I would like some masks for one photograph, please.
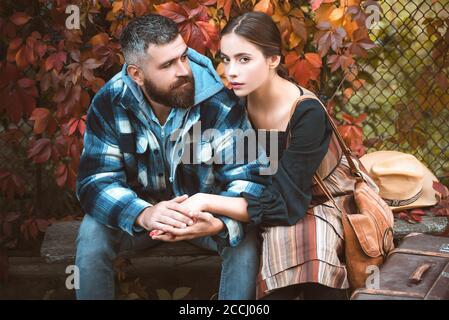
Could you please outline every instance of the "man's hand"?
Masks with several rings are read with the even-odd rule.
[[[170,242],[182,241],[183,240],[188,240],[201,237],[214,235],[219,233],[224,227],[223,223],[220,219],[216,218],[211,214],[206,212],[199,212],[197,218],[197,222],[190,226],[184,229],[180,229],[168,232],[164,234],[152,236],[152,239]]]
[[[182,230],[188,226],[194,224],[192,218],[195,218],[195,214],[187,208],[181,206],[180,203],[186,200],[189,196],[183,195],[168,201],[162,201],[151,207],[149,207],[143,210],[136,220],[136,224],[149,231],[156,229],[165,232],[176,234],[178,230]]]

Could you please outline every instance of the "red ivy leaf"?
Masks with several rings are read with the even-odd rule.
[[[443,200],[449,197],[449,189],[444,185],[438,182],[434,181],[433,182],[433,189],[439,193],[439,195],[438,196]]]
[[[28,119],[35,121],[34,126],[34,130],[33,130],[35,134],[42,134],[46,129],[50,119],[51,119],[51,114],[49,109],[45,108],[36,108],[31,115],[32,116]]]
[[[23,179],[19,176],[11,172],[3,170],[4,171],[0,171],[0,191],[5,194],[8,199],[11,200],[17,195],[22,196],[25,194],[25,184]]]
[[[63,51],[59,51],[50,55],[46,60],[45,63],[45,71],[47,72],[54,68],[56,71],[60,72],[63,66],[66,62],[67,57],[67,53]]]
[[[43,163],[49,160],[52,152],[52,148],[50,139],[44,138],[42,138],[32,143],[28,151],[28,157],[30,160],[31,158],[34,163]]]
[[[170,2],[159,5],[155,5],[156,11],[160,14],[174,20],[178,25],[181,35],[188,46],[203,54],[205,53],[207,47],[214,55],[218,47],[218,28],[210,22],[207,9],[205,6],[201,5],[193,9],[183,5],[174,2]]]

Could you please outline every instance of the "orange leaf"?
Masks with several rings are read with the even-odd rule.
[[[343,18],[345,10],[343,9],[345,8],[339,7],[341,8],[337,8],[333,9],[329,17],[330,21],[335,22],[336,22]]]
[[[321,68],[322,66],[322,61],[319,55],[315,53],[307,53],[305,54],[305,58],[313,67],[317,68]]]
[[[262,12],[268,15],[273,15],[273,6],[271,2],[271,0],[261,0],[254,6],[253,11],[257,11]]]
[[[108,44],[109,40],[109,35],[106,33],[99,33],[91,38],[89,41],[89,42],[92,46],[96,46],[100,45],[104,46]]]
[[[311,6],[313,11],[317,10],[323,3],[332,3],[335,1],[333,0],[310,0]]]
[[[223,11],[227,20],[229,20],[230,11],[232,6],[232,4],[234,0],[218,0],[217,3],[217,9],[223,8]]]

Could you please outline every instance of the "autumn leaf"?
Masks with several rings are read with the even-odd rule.
[[[342,136],[345,142],[351,150],[359,156],[362,156],[364,153],[363,138],[362,123],[366,118],[368,114],[362,114],[356,118],[352,116],[342,112],[342,118],[345,124],[340,126],[338,126],[338,130]]]
[[[14,66],[8,63],[0,69],[2,73],[0,76],[0,101],[4,102],[0,106],[0,111],[5,111],[11,121],[16,124],[22,119],[22,116],[30,116],[36,105],[36,97],[39,95],[34,80],[27,78],[19,78],[20,76],[19,70]]]
[[[329,55],[327,61],[327,62],[331,67],[331,72],[334,72],[340,68],[344,70],[348,70],[351,66],[355,64],[355,60],[353,58],[349,53],[350,52],[346,52],[342,55],[336,55],[338,54]]]
[[[439,198],[443,200],[449,197],[449,189],[444,185],[438,182],[434,181],[432,186],[435,191],[437,191]]]
[[[169,2],[161,5],[155,5],[156,11],[160,14],[173,20],[178,24],[181,35],[188,46],[203,54],[204,54],[206,49],[209,49],[214,56],[217,51],[219,39],[218,34],[218,28],[211,22],[209,20],[208,12],[206,7],[201,5],[196,8],[192,9],[184,5],[173,2]]]
[[[74,170],[69,165],[62,163],[60,163],[56,168],[54,172],[54,177],[56,182],[58,186],[62,188],[67,185],[71,190],[75,190],[76,184],[76,174]]]
[[[29,15],[23,12],[15,12],[10,18],[10,19],[15,25],[20,26],[21,26],[27,23],[31,18]]]
[[[92,46],[92,53],[94,57],[104,65],[105,70],[109,69],[114,65],[119,63],[122,64],[124,63],[124,59],[122,54],[120,51],[120,47],[119,43],[111,41],[109,35],[106,33],[99,33],[90,39],[89,42]],[[79,62],[79,59],[75,61]]]
[[[10,128],[12,129],[7,129],[0,133],[0,138],[4,143],[12,145],[20,143],[24,136],[24,132],[19,129],[15,128]]]
[[[53,97],[53,102],[57,103],[57,107],[56,118],[60,120],[72,112],[75,113],[80,112],[81,107],[79,105],[82,90],[81,86],[77,81],[77,85],[70,85],[63,88],[59,88]]]
[[[337,8],[334,8],[329,16],[329,20],[332,22],[336,22],[340,21],[343,17],[345,12],[345,8],[341,7]]]
[[[313,11],[315,11],[322,5],[320,4],[327,3],[332,3],[335,1],[331,0],[310,0],[311,7]]]
[[[217,3],[217,9],[221,9],[222,8],[224,13],[227,20],[229,20],[230,12],[231,9],[234,2],[239,6],[240,6],[240,0],[219,0],[215,2]],[[209,5],[214,3],[208,2],[207,3],[203,3],[203,5]]]
[[[184,298],[190,293],[191,289],[190,287],[180,287],[175,289],[172,296],[173,298],[173,300],[180,300]]]
[[[56,127],[56,123],[53,118],[49,109],[45,108],[35,108],[29,119],[35,121],[33,130],[35,134],[41,134],[47,130],[47,128],[50,128],[49,132],[54,132],[54,131]]]
[[[73,135],[75,132],[79,132],[82,135],[84,135],[85,127],[86,127],[85,123],[86,119],[86,114],[79,119],[72,118],[68,123],[69,130],[68,133],[69,136]]]
[[[52,54],[46,59],[45,64],[45,71],[47,72],[54,68],[56,71],[60,72],[63,66],[66,62],[67,56],[67,52],[61,51]]]
[[[266,14],[271,16],[273,13],[273,6],[271,2],[271,0],[260,0],[255,6],[253,9],[255,11],[262,12]]]
[[[25,192],[25,184],[23,179],[18,175],[12,172],[4,170],[0,170],[0,190],[5,196],[6,194],[7,199],[12,200],[16,195],[23,196]]]
[[[295,52],[291,52],[285,56],[285,64],[288,70],[290,75],[296,79],[300,85],[304,86],[308,86],[309,81],[317,81],[321,70],[322,64],[321,58],[315,53],[307,53],[302,57],[298,57]]]
[[[52,151],[52,147],[50,139],[46,138],[42,138],[32,143],[31,143],[29,148],[28,151],[28,157],[30,160],[31,158],[34,163],[42,163],[47,162],[50,158]]]
[[[322,62],[321,58],[318,54],[314,53],[306,53],[305,55],[305,59],[315,68],[321,68],[322,66]]]
[[[318,51],[322,57],[326,56],[331,48],[334,52],[338,52],[343,46],[343,40],[346,36],[346,32],[343,27],[339,27],[335,30],[331,29],[331,25],[327,22],[323,22],[319,24],[318,23],[317,27],[320,31],[317,32],[314,37],[314,41],[318,46]]]
[[[357,29],[353,34],[352,38],[353,38],[352,42],[348,45],[346,46],[349,48],[350,52],[360,57],[366,58],[368,56],[367,51],[375,47],[375,45],[371,40],[366,30],[364,29]]]

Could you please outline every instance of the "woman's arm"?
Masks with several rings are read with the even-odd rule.
[[[213,194],[197,193],[180,204],[186,206],[192,210],[203,211],[213,213],[211,214],[226,216],[235,220],[243,222],[249,222],[249,216],[247,210],[247,203],[245,199],[241,197],[231,197]]]

